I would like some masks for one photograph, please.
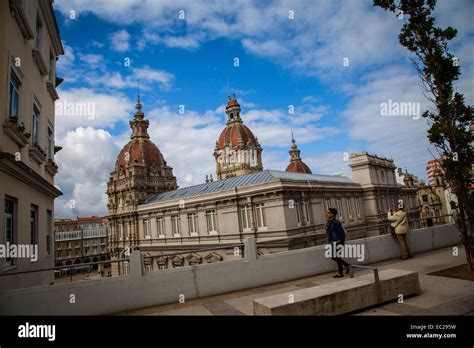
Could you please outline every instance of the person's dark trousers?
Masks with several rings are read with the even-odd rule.
[[[333,249],[332,252],[333,256],[331,259],[337,262],[338,269],[338,273],[343,276],[344,275],[343,270],[343,266],[346,267],[350,265],[350,264],[345,261],[340,257],[337,256],[337,247],[340,245],[344,246],[344,242],[332,242]],[[335,249],[334,247],[335,244]]]

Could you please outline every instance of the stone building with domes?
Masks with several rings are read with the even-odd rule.
[[[214,262],[242,257],[234,250],[234,245],[243,243],[247,237],[256,237],[259,254],[273,253],[325,243],[327,238],[324,230],[325,212],[330,207],[336,207],[339,212],[338,216],[348,233],[348,240],[388,232],[378,225],[385,220],[388,207],[395,207],[402,193],[409,216],[420,216],[415,192],[405,190],[396,182],[393,161],[363,152],[359,154],[352,154],[350,164],[354,179],[336,175],[313,174],[310,168],[303,162],[293,136],[290,152],[290,162],[285,171],[264,169],[262,161],[262,148],[257,138],[243,122],[239,103],[234,95],[229,97],[226,108],[226,126],[217,139],[213,155],[216,162],[217,180],[209,180],[193,186],[178,188],[175,177],[160,152],[150,139],[147,130],[149,124],[141,110],[141,102],[137,102],[137,110],[130,124],[132,131],[131,140],[120,152],[113,172],[108,183],[108,216],[110,232],[109,249],[112,258],[122,258],[127,252],[138,250],[145,254],[145,267],[152,269],[162,269]],[[120,272],[117,263],[113,263],[112,273]]]
[[[241,108],[234,94],[233,98],[229,97],[226,107],[227,120],[226,126],[220,135],[216,143],[215,149],[213,154],[216,160],[216,175],[219,180],[229,178],[234,176],[243,175],[264,170],[261,156],[262,148],[259,143],[257,138],[248,127],[244,125],[240,116]]]

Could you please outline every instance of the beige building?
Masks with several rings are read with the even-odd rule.
[[[176,182],[158,149],[150,141],[145,127],[141,127],[140,138],[147,139],[132,151],[128,143],[120,153],[108,184],[109,208],[108,216],[111,232],[109,246],[112,258],[122,258],[135,249],[142,251],[146,257],[147,267],[168,268],[241,257],[231,246],[243,242],[247,236],[254,236],[259,244],[259,254],[265,254],[324,243],[327,238],[324,231],[325,211],[330,207],[336,207],[350,239],[389,232],[377,225],[385,221],[387,209],[396,206],[398,198],[404,198],[409,217],[419,218],[419,210],[416,200],[416,189],[397,184],[393,161],[365,153],[353,154],[349,165],[352,169],[354,180],[341,176],[311,174],[311,170],[301,159],[300,152],[293,137],[290,152],[290,162],[286,171],[264,170],[261,160],[261,148],[257,140],[248,127],[243,126],[237,101],[235,97],[227,102],[227,125],[219,136],[214,154],[218,180],[183,188],[176,189]],[[255,162],[248,157],[237,157],[236,161],[222,160],[215,152],[227,148],[235,150],[257,149]],[[130,122],[132,130],[132,143],[137,135],[136,122],[148,125],[141,111],[142,106],[138,102],[134,120]],[[130,173],[136,167],[142,168],[141,186],[136,184],[137,177]],[[276,243],[269,240],[291,236],[297,237]],[[214,247],[222,249],[200,252],[195,250]],[[183,252],[179,255],[166,256],[167,254]],[[309,238],[303,235],[317,233]],[[128,163],[121,158],[128,158]]]
[[[110,259],[107,246],[108,244],[108,232],[105,218],[93,216],[91,217],[78,217],[71,219],[55,219],[54,224],[55,252],[55,266],[58,267],[94,262],[103,261]],[[91,269],[97,269],[98,265],[93,265]]]
[[[53,233],[54,199],[62,193],[54,187],[54,176],[58,170],[53,157],[58,148],[54,146],[55,102],[58,98],[56,87],[61,80],[57,78],[55,68],[58,57],[64,53],[51,1],[47,0],[28,1],[12,0],[0,2],[0,86],[0,197],[0,217],[2,224],[0,231],[0,244],[5,245],[38,245],[38,260],[34,262],[27,258],[7,257],[0,259],[0,273],[11,273],[54,267],[53,242]],[[50,283],[53,279],[53,272],[39,272],[15,276],[1,277],[0,290]]]

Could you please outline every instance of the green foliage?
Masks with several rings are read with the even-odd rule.
[[[467,212],[469,225],[474,227],[474,197],[470,189],[472,165],[474,161],[474,151],[471,146],[472,138],[469,127],[474,117],[474,107],[465,105],[463,94],[453,91],[453,82],[459,79],[461,69],[456,58],[448,51],[448,42],[457,36],[457,30],[451,27],[443,29],[436,26],[436,21],[432,14],[436,4],[436,0],[400,0],[396,2],[392,0],[374,0],[373,4],[397,15],[401,10],[408,19],[403,25],[399,37],[399,42],[417,57],[413,61],[427,91],[433,97],[429,97],[436,109],[435,111],[425,111],[423,115],[429,123],[428,139],[441,153],[444,158],[443,165],[445,179],[458,197],[462,217]],[[470,227],[464,225],[465,231]]]

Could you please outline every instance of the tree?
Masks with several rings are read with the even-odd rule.
[[[472,241],[471,228],[474,224],[474,195],[470,189],[472,164],[474,160],[474,151],[471,146],[472,138],[469,128],[473,121],[474,107],[464,104],[464,95],[453,90],[453,82],[459,79],[461,72],[458,60],[448,49],[448,42],[456,36],[457,30],[451,27],[443,29],[436,26],[435,18],[432,14],[436,5],[436,0],[400,0],[396,2],[392,0],[374,0],[373,4],[395,14],[398,18],[408,16],[408,21],[403,25],[399,38],[400,43],[416,56],[412,61],[422,81],[426,92],[425,96],[434,104],[434,111],[425,111],[422,116],[427,119],[429,125],[428,138],[444,159],[442,164],[445,180],[458,198],[459,208],[459,225],[462,235],[466,253],[468,270],[472,272]]]

